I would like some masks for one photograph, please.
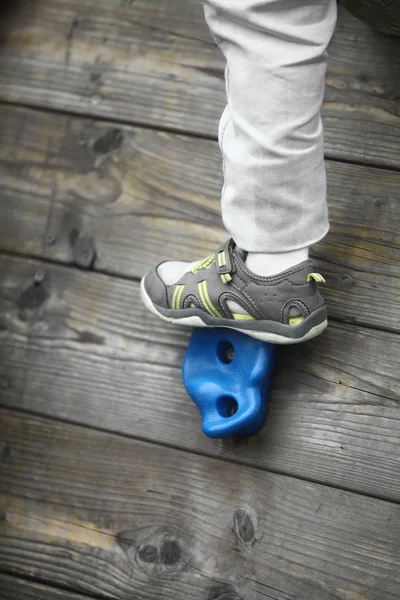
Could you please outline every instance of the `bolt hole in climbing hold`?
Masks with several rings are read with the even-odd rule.
[[[233,361],[235,353],[233,345],[228,341],[221,341],[218,345],[217,350],[217,354],[222,363],[229,364]]]
[[[237,412],[238,408],[238,403],[233,397],[225,396],[218,399],[217,404],[217,410],[220,416],[227,418],[233,416]]]

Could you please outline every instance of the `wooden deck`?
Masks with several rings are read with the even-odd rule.
[[[146,312],[139,301],[138,282],[145,270],[164,257],[179,258],[182,238],[189,248],[188,261],[208,255],[224,237],[220,215],[221,161],[216,140],[217,122],[224,103],[223,59],[208,34],[199,0],[17,0],[1,6],[0,45],[0,585],[0,600],[398,600],[400,596],[400,51],[400,40],[378,34],[342,10],[331,49],[324,114],[331,228],[328,238],[313,248],[314,261],[327,278],[325,293],[332,322],[326,334],[311,343],[280,350],[264,428],[248,440],[211,441],[201,434],[199,414],[182,387],[180,370],[189,332],[163,325]]]

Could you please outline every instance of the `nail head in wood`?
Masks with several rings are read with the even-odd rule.
[[[99,105],[101,103],[102,99],[102,98],[99,94],[95,94],[90,98],[90,102],[91,106],[95,107]]]
[[[11,379],[7,377],[2,377],[0,381],[0,385],[2,389],[6,389],[10,387],[11,387]]]
[[[57,237],[55,233],[50,231],[46,234],[45,239],[44,241],[46,246],[51,246],[55,244],[57,240]]]
[[[36,284],[39,284],[43,282],[44,278],[44,272],[42,271],[37,271],[34,276],[34,280]]]

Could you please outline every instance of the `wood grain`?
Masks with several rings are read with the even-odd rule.
[[[148,130],[3,106],[0,110],[3,125],[0,134],[0,246],[2,250],[37,256],[137,278],[164,258],[181,259],[183,246],[188,260],[204,257],[214,250],[226,236],[221,223],[219,198],[222,181],[218,146],[214,142]],[[331,316],[354,323],[399,331],[400,243],[400,173],[327,161],[331,231],[327,238],[312,249],[318,266],[328,280],[324,292]]]
[[[1,481],[2,485],[0,535],[0,558],[4,568],[15,573],[46,579],[49,583],[102,598],[184,599],[257,600],[267,597],[272,600],[397,600],[400,581],[400,507],[394,504],[277,475],[87,429],[1,410],[1,436],[3,443]]]
[[[397,0],[341,0],[342,4],[353,14],[372,26],[387,34],[400,36],[400,7]]]
[[[200,416],[183,388],[180,368],[188,340],[189,331],[165,325],[144,310],[140,301],[138,284],[97,274],[2,256],[0,260],[0,381],[0,401],[2,405],[176,446],[189,450],[285,473],[394,500],[400,500],[400,387],[399,382],[400,336],[351,326],[331,324],[328,332],[313,342],[297,347],[281,349],[269,398],[267,422],[257,436],[246,440],[208,440],[201,432]]]
[[[223,80],[224,60],[211,38],[203,17],[202,3],[198,0],[141,0],[113,3],[103,0],[71,0],[56,5],[50,0],[39,0],[33,4],[20,0],[18,9],[1,22],[0,85],[0,99],[8,101],[70,111],[215,137],[219,118],[225,103],[225,88]],[[400,41],[375,32],[341,8],[334,40],[330,47],[330,59],[324,108],[326,153],[330,156],[370,164],[399,167],[400,133],[399,89],[400,81],[398,60]]]
[[[13,577],[0,573],[0,587],[2,600],[89,600],[89,596],[84,595],[38,583],[16,577]]]

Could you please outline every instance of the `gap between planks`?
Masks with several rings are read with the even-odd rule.
[[[81,593],[75,591],[71,588],[64,586],[59,582],[49,582],[45,579],[36,576],[29,576],[23,573],[16,574],[10,570],[4,569],[0,566],[0,590],[7,594],[11,592],[11,595],[2,596],[2,600],[85,600],[89,599],[104,600],[104,596],[93,594],[88,591]]]
[[[69,419],[56,416],[51,416],[45,413],[38,411],[32,411],[21,408],[5,406],[0,406],[1,409],[11,413],[25,415],[51,422],[63,424],[86,430],[90,429],[97,432],[113,436],[146,444],[153,447],[159,447],[186,453],[191,455],[214,460],[249,468],[256,471],[270,473],[286,478],[314,484],[321,486],[327,489],[334,489],[340,491],[389,503],[395,505],[399,505],[400,501],[392,499],[387,496],[366,492],[361,492],[349,487],[331,483],[327,484],[317,479],[298,475],[300,474],[289,474],[278,469],[268,468],[253,464],[232,457],[228,457],[177,445],[159,440],[154,440],[137,435],[133,435],[123,432],[101,427],[97,425],[82,423]]]
[[[64,269],[75,270],[82,272],[91,272],[110,277],[117,280],[140,283],[141,278],[133,275],[126,275],[123,273],[97,267],[85,268],[75,264],[69,264],[58,260],[43,256],[39,257],[37,255],[25,253],[19,254],[17,252],[3,249],[0,249],[0,258],[3,256],[18,259],[22,259],[38,261],[51,266],[60,267]],[[342,319],[337,316],[329,316],[329,321],[335,323],[340,323],[344,324],[350,328],[353,327],[355,328],[360,327],[371,330],[381,332],[400,335],[398,330],[393,328],[373,324],[359,320],[355,324],[345,317]]]
[[[76,113],[64,109],[53,107],[48,107],[20,101],[8,101],[0,99],[0,107],[13,108],[19,108],[33,111],[38,113],[51,114],[57,115],[69,118],[81,118],[89,121],[108,124],[112,124],[129,127],[134,127],[147,130],[199,139],[207,141],[218,142],[218,136],[198,131],[179,129],[171,127],[158,125],[154,125],[133,120],[120,119],[114,116],[94,115],[88,112],[82,112]],[[400,163],[399,167],[377,162],[371,163],[367,161],[353,160],[343,157],[338,157],[326,151],[324,154],[325,160],[372,169],[384,170],[396,173],[400,171]]]

